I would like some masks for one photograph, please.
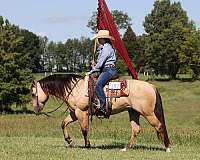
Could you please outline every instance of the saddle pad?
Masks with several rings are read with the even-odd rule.
[[[126,80],[119,80],[115,81],[109,82],[108,86],[107,84],[106,87],[105,94],[107,98],[112,98],[127,97],[129,94],[129,88],[128,81]]]

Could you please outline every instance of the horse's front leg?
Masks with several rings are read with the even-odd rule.
[[[131,130],[132,132],[131,137],[126,148],[122,149],[122,151],[126,151],[127,149],[131,149],[134,144],[135,146],[136,140],[136,138],[140,131],[140,126],[139,121],[140,113],[132,109],[128,110],[128,111],[131,124]]]
[[[70,113],[63,121],[61,127],[62,127],[64,136],[65,142],[68,142],[66,143],[70,146],[68,147],[73,147],[74,146],[74,142],[73,141],[69,135],[68,130],[68,125],[73,122],[77,120],[77,119],[74,112],[70,112]]]
[[[86,148],[90,148],[90,142],[88,137],[89,129],[89,122],[88,111],[83,111],[79,109],[76,109],[75,112],[75,114],[78,119],[79,123],[81,127],[82,133],[84,137],[85,142],[85,146]]]

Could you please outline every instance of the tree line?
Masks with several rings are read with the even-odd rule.
[[[170,0],[164,0],[160,1],[155,1],[152,11],[145,17],[143,25],[145,32],[143,35],[136,36],[136,35],[131,27],[131,19],[128,14],[121,11],[115,10],[111,12],[114,20],[119,30],[125,30],[121,37],[125,45],[137,71],[139,72],[147,70],[151,71],[156,75],[168,75],[171,79],[175,79],[178,73],[192,73],[194,79],[198,78],[200,74],[200,30],[197,29],[194,22],[187,17],[187,12],[182,9],[180,2],[170,2]],[[12,24],[8,20],[1,16],[0,17],[0,101],[0,112],[9,109],[9,106],[13,104],[19,106],[29,101],[29,95],[27,97],[29,85],[33,78],[31,73],[38,72],[84,72],[88,71],[90,61],[92,57],[93,47],[93,43],[90,38],[84,37],[65,40],[67,42],[57,42],[49,41],[47,37],[41,37],[25,29],[20,28],[16,25]],[[117,65],[118,71],[123,74],[129,72],[123,61],[118,56]],[[94,32],[96,27],[96,12],[93,12],[87,26]]]
[[[47,37],[41,37],[40,39],[43,50],[43,54],[41,54],[40,61],[42,68],[42,69],[38,71],[57,72],[81,72],[86,71],[88,70],[89,60],[92,54],[91,55],[92,49],[92,43],[90,39],[88,38],[82,37],[79,39],[73,38],[75,39],[68,39],[65,43],[61,42],[56,42],[58,43],[51,41],[49,43]]]

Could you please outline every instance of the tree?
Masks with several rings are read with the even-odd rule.
[[[65,46],[62,42],[58,42],[56,45],[55,51],[56,57],[56,61],[57,69],[58,71],[62,71],[64,67],[66,59],[66,51]]]
[[[19,52],[18,52],[20,47],[21,47],[23,40],[24,37],[21,36],[19,27],[9,24],[8,20],[5,20],[1,27],[0,38],[0,92],[0,112],[3,112],[8,111],[11,105],[14,104],[17,106],[21,105],[29,101],[29,97],[27,94],[29,93],[29,89],[27,85],[31,82],[32,78],[32,77],[31,73],[29,69],[24,67],[21,62],[22,62],[24,58],[24,54]]]
[[[138,49],[138,50],[137,54],[139,55],[138,60],[138,66],[139,68],[138,73],[140,72],[144,72],[145,70],[145,64],[147,63],[147,59],[145,53],[145,46],[146,38],[146,34],[143,34],[137,37]]]
[[[188,69],[188,67],[189,65],[193,72],[193,78],[196,79],[200,74],[200,31],[198,30],[191,30],[193,31],[188,31],[185,38],[187,40],[181,45],[180,52],[180,60],[182,65],[183,63],[182,67]]]
[[[129,56],[132,60],[134,63],[135,67],[138,72],[139,68],[139,54],[140,54],[138,41],[136,35],[133,31],[131,27],[132,26],[129,26],[126,31],[123,37],[123,39],[122,39],[129,54]]]
[[[192,43],[192,47],[194,50],[191,56],[190,55],[190,60],[189,64],[191,69],[192,69],[193,73],[193,78],[195,79],[199,77],[200,75],[200,30],[197,31],[192,34],[194,34]]]
[[[56,43],[55,43],[52,41],[50,41],[47,46],[46,50],[42,56],[42,58],[44,62],[44,70],[50,72],[52,72],[54,67],[55,67],[55,66],[57,62],[56,52],[55,54],[56,50]]]
[[[175,2],[171,3],[170,0],[164,0],[160,1],[155,1],[154,8],[151,13],[152,14],[148,14],[145,18],[144,27],[147,33],[147,37],[145,45],[145,54],[148,60],[149,67],[153,68],[156,74],[165,74],[169,75],[173,79],[175,79],[180,67],[180,54],[179,50],[180,50],[182,44],[186,41],[185,36],[187,34],[187,30],[191,30],[193,28],[193,23],[189,21],[186,12],[182,8],[180,2]]]
[[[112,13],[111,14],[116,25],[118,30],[122,29],[126,29],[129,28],[127,27],[131,25],[131,19],[128,15],[128,14],[123,12],[123,11],[114,10],[110,12]],[[94,33],[96,32],[97,20],[97,12],[93,12],[91,17],[88,22],[87,27],[91,28],[91,29],[93,32]]]
[[[119,57],[117,57],[116,66],[116,68],[119,74],[122,74],[127,73],[128,68],[126,64],[125,66],[124,60]]]
[[[65,42],[65,46],[67,51],[68,58],[67,61],[69,70],[73,72],[77,71],[78,69],[79,71],[79,67],[81,62],[81,44],[79,40],[75,38],[76,39],[68,39],[66,43]]]
[[[80,59],[81,59],[80,67],[80,71],[88,71],[90,58],[92,55],[92,48],[93,50],[92,46],[92,42],[89,38],[81,37],[80,41],[81,45],[80,51],[81,55]]]
[[[21,45],[22,46],[18,48],[18,52],[24,53],[24,55],[26,58],[24,61],[23,66],[29,68],[33,72],[37,72],[41,70],[42,68],[41,64],[39,63],[41,58],[41,53],[42,55],[43,50],[41,50],[40,45],[40,38],[35,34],[27,30],[23,29],[20,30],[20,34],[23,38],[23,40]]]
[[[39,37],[39,46],[41,55],[40,56],[40,61],[39,62],[41,66],[41,70],[39,71],[45,71],[45,64],[46,66],[45,57],[46,53],[48,44],[48,39],[45,35],[44,37]]]
[[[0,28],[2,28],[4,23],[4,20],[2,16],[0,16]]]

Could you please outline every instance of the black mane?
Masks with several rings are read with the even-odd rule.
[[[40,83],[41,87],[46,94],[50,94],[56,96],[56,97],[65,98],[66,96],[66,90],[69,94],[73,88],[78,82],[79,80],[84,78],[83,76],[74,74],[54,74],[56,75],[51,75],[42,79],[38,81]]]

